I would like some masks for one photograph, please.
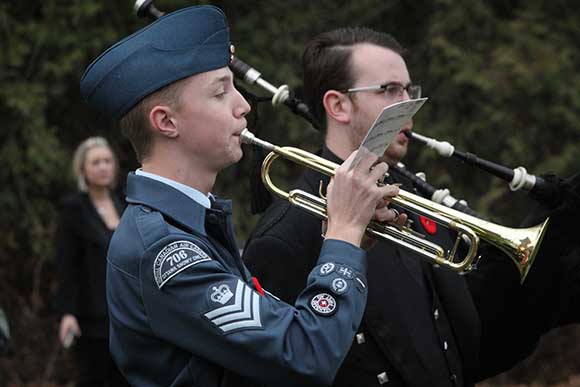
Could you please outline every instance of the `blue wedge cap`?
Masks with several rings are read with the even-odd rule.
[[[173,82],[196,74],[213,70],[227,66],[231,58],[229,31],[225,14],[217,7],[206,5],[189,7],[166,15],[151,24],[118,42],[103,53],[87,68],[81,80],[81,95],[90,106],[116,119],[120,119],[140,101],[147,96]]]

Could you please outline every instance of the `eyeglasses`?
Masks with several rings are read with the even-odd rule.
[[[368,86],[364,87],[351,88],[344,90],[339,91],[345,93],[351,93],[365,91],[377,91],[382,90],[386,98],[390,100],[394,100],[403,98],[404,92],[405,90],[411,99],[416,99],[421,97],[421,85],[408,84],[405,86],[399,83],[388,83],[383,85]]]

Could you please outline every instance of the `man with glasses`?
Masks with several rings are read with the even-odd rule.
[[[364,317],[349,353],[334,382],[334,386],[459,386],[472,385],[476,374],[480,331],[478,317],[462,276],[443,268],[436,268],[416,254],[391,243],[380,241],[368,253],[368,302]],[[319,35],[308,44],[303,56],[304,90],[307,103],[323,130],[325,139],[321,156],[338,163],[359,147],[366,133],[383,107],[400,101],[420,97],[421,87],[412,84],[404,59],[402,47],[389,35],[364,28],[342,28]],[[245,249],[244,257],[253,274],[259,278],[265,288],[291,303],[295,300],[306,282],[309,271],[314,267],[322,242],[321,221],[279,199],[273,203],[263,215]],[[452,245],[449,234],[429,219],[408,213],[414,229],[428,238],[445,246]],[[324,272],[335,293],[356,292],[360,290],[347,267],[335,266]],[[413,127],[409,120],[384,154],[384,161],[391,165],[401,160],[407,154],[408,140],[404,133]],[[328,177],[308,169],[294,187],[316,194],[328,184]],[[402,183],[403,189],[413,191],[409,181],[390,179],[388,183]]]

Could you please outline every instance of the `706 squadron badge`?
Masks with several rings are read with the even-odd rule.
[[[199,263],[211,260],[209,256],[195,244],[186,240],[172,242],[164,247],[156,256],[153,269],[155,281],[159,289],[169,280],[176,275],[187,268]]]
[[[338,306],[334,297],[327,293],[320,293],[311,298],[310,305],[313,311],[320,315],[325,316],[329,316],[335,313]]]

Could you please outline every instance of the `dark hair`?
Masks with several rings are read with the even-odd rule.
[[[332,89],[337,90],[343,90],[353,86],[354,80],[351,59],[353,45],[366,43],[375,45],[389,49],[402,56],[404,52],[403,48],[391,35],[364,27],[347,27],[337,29],[320,34],[311,40],[306,46],[302,59],[304,94],[305,101],[314,117],[324,132],[327,124],[325,111],[322,101],[325,92]]]

